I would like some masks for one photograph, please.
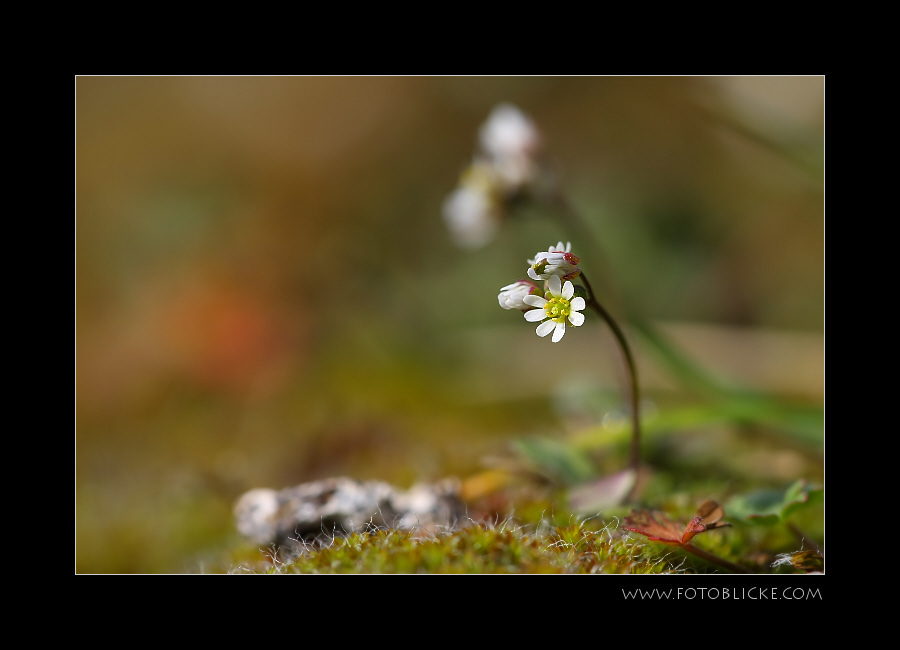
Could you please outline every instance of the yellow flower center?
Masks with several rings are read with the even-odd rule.
[[[548,293],[548,303],[544,306],[544,310],[548,317],[555,322],[560,323],[565,322],[571,312],[571,306],[570,301],[564,298],[552,296]]]

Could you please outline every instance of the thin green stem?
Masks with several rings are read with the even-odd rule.
[[[641,437],[639,403],[640,397],[637,369],[631,350],[621,329],[609,313],[600,303],[589,281],[582,271],[580,276],[590,295],[586,301],[608,325],[613,333],[626,362],[630,380],[629,388],[632,420],[632,437],[630,449],[630,465],[635,475],[635,482],[625,499],[626,502],[634,500],[641,486],[640,474],[641,458],[640,441]],[[588,225],[562,192],[557,188],[550,196],[546,197],[549,203],[557,208],[556,213],[567,226],[585,242],[587,243],[596,262],[603,264],[605,258]],[[612,291],[614,300],[617,304],[615,291]]]
[[[583,272],[579,275],[589,293],[586,303],[594,309],[607,324],[613,333],[626,362],[630,379],[630,395],[632,422],[632,435],[630,451],[630,465],[635,473],[635,484],[626,500],[631,500],[636,492],[639,485],[641,459],[640,438],[639,386],[637,368],[631,350],[621,329],[609,313],[598,301],[589,281]]]

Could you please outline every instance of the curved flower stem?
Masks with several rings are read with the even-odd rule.
[[[612,330],[628,367],[630,382],[630,393],[632,424],[632,437],[630,449],[630,466],[635,474],[635,482],[625,499],[625,503],[634,500],[640,488],[640,471],[641,459],[640,440],[639,385],[636,364],[624,334],[610,314],[600,303],[584,272],[579,275],[591,296],[585,302],[596,311]],[[567,226],[585,242],[587,242],[594,258],[602,263],[605,258],[589,227],[579,212],[572,205],[560,189],[556,188],[554,192],[545,198],[549,203],[557,208],[555,212]],[[618,303],[616,292],[612,290],[614,302]]]
[[[689,543],[682,545],[682,548],[696,556],[701,558],[709,562],[723,567],[733,572],[740,573],[749,573],[748,569],[742,566],[733,563],[697,547]]]
[[[640,444],[639,382],[636,365],[629,346],[623,332],[613,318],[599,302],[584,272],[579,275],[590,295],[586,303],[592,307],[608,325],[616,338],[627,365],[630,378],[630,395],[632,422],[632,436],[630,450],[630,465],[635,473],[635,484],[625,500],[632,500],[636,494],[639,483],[641,459]]]

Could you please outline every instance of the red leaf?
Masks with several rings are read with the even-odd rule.
[[[624,518],[623,528],[646,536],[651,540],[668,544],[681,545],[683,525],[668,519],[662,512],[645,510],[637,511],[633,510],[630,515]]]
[[[633,511],[623,520],[623,529],[635,532],[646,536],[650,540],[667,544],[683,546],[689,543],[694,536],[700,533],[731,525],[720,520],[724,515],[724,509],[715,501],[707,500],[698,508],[697,513],[687,524],[683,525],[668,518],[662,512],[645,510]]]

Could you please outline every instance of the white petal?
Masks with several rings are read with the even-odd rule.
[[[579,296],[575,298],[571,301],[571,308],[576,311],[580,311],[585,309],[586,304],[584,298]]]
[[[537,274],[533,268],[529,267],[527,271],[528,276],[532,279],[538,281],[541,279]]]
[[[565,333],[565,323],[561,322],[556,324],[554,331],[553,337],[552,338],[552,342],[557,342],[562,339]],[[552,322],[551,320],[547,322]]]
[[[557,252],[558,251],[567,252],[564,247],[562,242],[560,241],[559,241],[556,247]]]
[[[570,300],[574,294],[574,287],[572,282],[567,280],[563,286],[562,291],[562,295],[566,300]]]
[[[568,319],[573,326],[580,326],[584,323],[585,317],[582,313],[576,311],[572,311],[569,316]]]
[[[543,309],[534,309],[524,313],[524,317],[526,321],[532,322],[536,322],[547,318],[547,315]]]
[[[524,296],[523,301],[526,304],[538,308],[542,308],[546,305],[548,301],[542,297],[537,295],[531,294]]]
[[[536,332],[538,336],[543,337],[553,331],[556,325],[553,320],[547,320],[536,327]]]
[[[514,288],[519,284],[518,281],[511,284],[505,286],[501,288],[501,291],[506,291],[510,290]]]
[[[559,276],[553,275],[549,277],[549,289],[550,293],[557,297],[560,294],[561,288],[561,281]]]

